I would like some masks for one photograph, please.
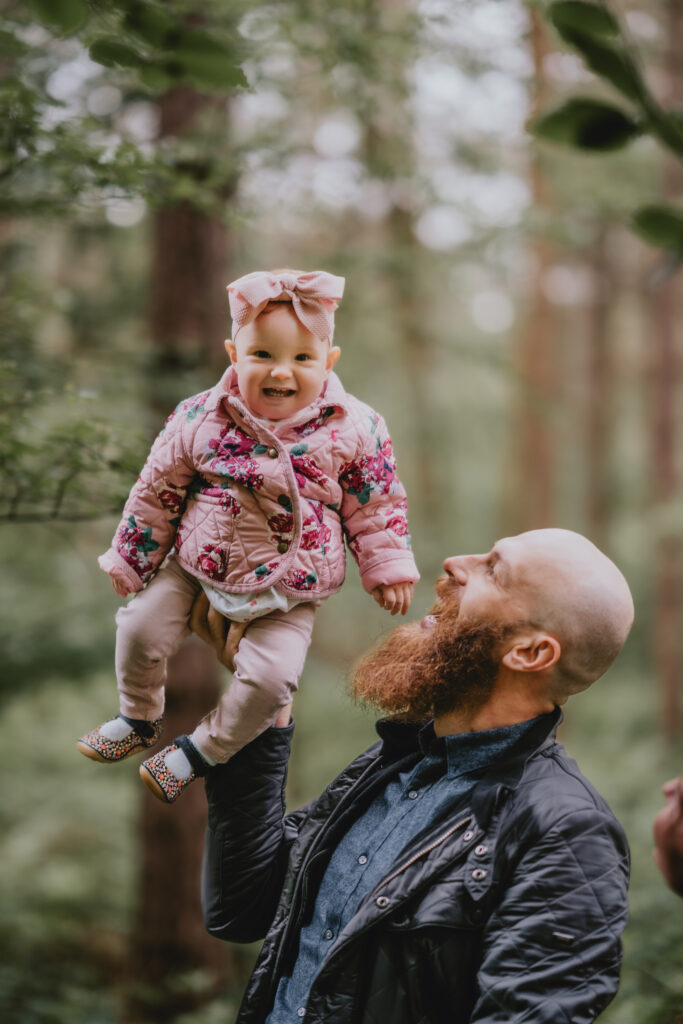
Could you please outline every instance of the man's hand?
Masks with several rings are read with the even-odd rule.
[[[678,895],[683,896],[683,777],[667,781],[662,788],[667,801],[665,808],[658,813],[653,824],[653,832],[655,844],[654,858],[667,883]]]
[[[405,615],[409,608],[413,598],[414,586],[412,582],[402,582],[391,585],[379,585],[371,591],[373,597],[381,607],[390,612],[392,616],[398,613]]]
[[[229,671],[234,671],[234,659],[241,638],[249,623],[230,622],[212,607],[204,591],[200,590],[195,599],[192,606],[189,622],[190,629],[205,642],[214,649],[219,660]]]

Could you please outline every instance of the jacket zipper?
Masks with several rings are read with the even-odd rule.
[[[381,753],[363,770],[361,774],[343,795],[314,840],[300,865],[298,877],[290,901],[290,912],[288,920],[281,937],[273,969],[273,978],[277,977],[278,972],[287,944],[287,940],[297,922],[293,921],[291,912],[295,905],[300,892],[305,891],[306,884],[305,870],[315,851],[316,846],[322,836],[329,828],[356,789],[371,771],[376,768],[382,757]]]
[[[378,892],[415,863],[419,859],[429,853],[448,839],[453,834],[472,820],[472,815],[468,816],[452,826],[435,840],[415,854],[410,859],[397,869],[390,875],[380,881],[373,891],[373,894]]]

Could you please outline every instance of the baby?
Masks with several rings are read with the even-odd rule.
[[[231,364],[215,388],[181,402],[162,430],[128,499],[110,550],[98,559],[120,596],[137,595],[117,612],[116,667],[121,712],[77,741],[81,752],[94,760],[113,763],[154,745],[162,732],[166,660],[190,633],[188,622],[194,599],[202,588],[213,606],[230,620],[250,623],[238,646],[232,682],[216,708],[187,736],[182,736],[140,765],[142,779],[157,797],[170,803],[212,766],[229,758],[274,722],[295,693],[309,645],[316,606],[342,586],[345,569],[344,535],[358,563],[364,587],[387,611],[406,614],[419,576],[410,548],[405,493],[397,476],[390,439],[381,416],[346,392],[333,370],[341,350],[332,344],[335,313],[345,280],[324,272],[283,271],[249,273],[228,286],[233,334],[226,344]]]

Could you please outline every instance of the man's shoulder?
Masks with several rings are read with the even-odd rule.
[[[541,751],[529,760],[515,792],[515,804],[518,812],[534,822],[540,831],[563,827],[563,822],[580,821],[602,823],[622,833],[621,827],[608,803],[581,771],[575,760],[569,756],[561,743],[556,741]]]

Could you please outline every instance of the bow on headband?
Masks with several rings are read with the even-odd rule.
[[[234,341],[239,330],[257,318],[269,301],[284,300],[291,301],[294,313],[302,324],[321,340],[332,340],[334,329],[334,313],[343,294],[345,279],[322,271],[315,271],[307,273],[273,273],[260,271],[245,275],[227,286],[232,321],[232,337]]]

